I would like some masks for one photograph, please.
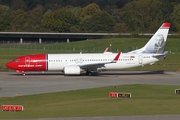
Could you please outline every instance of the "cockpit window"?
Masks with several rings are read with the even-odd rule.
[[[19,60],[15,59],[14,58],[13,62],[19,62]]]

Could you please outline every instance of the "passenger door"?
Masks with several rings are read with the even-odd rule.
[[[139,55],[139,64],[143,64],[143,56],[141,55]]]

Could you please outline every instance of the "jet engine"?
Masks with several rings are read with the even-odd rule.
[[[68,66],[64,67],[64,74],[67,75],[79,75],[81,72],[81,68],[78,66]]]

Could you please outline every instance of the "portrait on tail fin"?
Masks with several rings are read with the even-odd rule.
[[[154,46],[154,53],[163,53],[165,44],[165,42],[164,38],[162,34],[160,34],[155,37],[156,41],[156,42]]]

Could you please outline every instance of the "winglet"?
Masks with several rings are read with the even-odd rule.
[[[117,62],[120,56],[121,52],[118,52],[118,53],[115,58],[114,58],[112,62],[115,63],[113,62]]]
[[[109,51],[109,47],[107,47],[104,52],[104,53]]]
[[[168,51],[163,52],[165,53],[158,54],[154,54],[152,57],[165,56],[167,55]]]

